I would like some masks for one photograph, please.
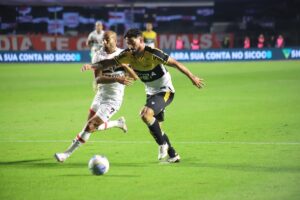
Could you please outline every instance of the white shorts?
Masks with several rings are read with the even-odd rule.
[[[104,122],[108,122],[111,117],[119,110],[121,105],[119,104],[115,104],[110,102],[96,103],[93,102],[92,107],[91,105],[91,110],[93,110],[100,119]]]
[[[120,109],[121,105],[122,102],[116,101],[104,101],[101,99],[101,95],[99,91],[98,91],[95,96],[91,106],[90,109],[95,112],[98,117],[104,122],[108,122],[111,117]]]

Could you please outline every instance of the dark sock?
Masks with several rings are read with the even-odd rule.
[[[164,139],[167,143],[170,148],[172,146],[167,135],[166,134],[165,132],[163,135],[163,136]]]
[[[155,119],[154,123],[152,125],[148,126],[148,127],[150,131],[150,132],[157,143],[158,145],[162,145],[166,142],[162,134],[162,132],[159,125],[158,121]]]
[[[176,156],[176,152],[174,148],[173,147],[169,147],[168,152],[168,156],[169,154],[170,158],[172,158]]]
[[[163,137],[167,143],[169,147],[168,151],[168,155],[172,158],[176,156],[176,152],[174,148],[172,146],[167,135],[166,134],[165,132],[163,135]]]

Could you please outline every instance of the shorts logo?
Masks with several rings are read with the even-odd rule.
[[[152,101],[151,104],[154,105],[156,103]]]
[[[111,115],[115,110],[113,107],[111,107],[110,112]]]

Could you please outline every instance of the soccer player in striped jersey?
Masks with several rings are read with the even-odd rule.
[[[177,69],[189,78],[196,87],[201,88],[204,86],[203,80],[193,74],[182,64],[158,49],[146,46],[141,31],[137,29],[129,29],[124,37],[129,48],[125,50],[117,56],[112,59],[103,60],[95,64],[85,64],[82,68],[83,71],[91,69],[103,69],[113,65],[124,64],[129,64],[137,74],[142,82],[144,82],[146,90],[147,98],[145,106],[141,110],[140,115],[144,123],[148,126],[149,130],[159,147],[158,160],[166,160],[171,163],[180,162],[180,157],[171,144],[170,140],[165,132],[162,131],[161,124],[164,120],[164,115],[165,107],[171,103],[174,97],[175,91],[172,83],[170,74],[166,68],[165,65],[176,68]]]
[[[105,69],[95,69],[95,80],[99,85],[98,90],[95,96],[92,104],[90,110],[87,123],[83,129],[76,137],[71,145],[67,150],[62,153],[56,153],[55,157],[59,162],[63,162],[80,146],[87,141],[92,133],[97,130],[103,130],[114,127],[121,128],[125,133],[127,130],[127,125],[126,127],[124,116],[117,120],[110,121],[110,119],[119,109],[121,105],[123,100],[124,90],[126,85],[131,85],[138,77],[131,68],[127,65],[116,64],[109,67]],[[103,49],[96,52],[93,58],[93,62],[95,63],[105,59],[113,58],[121,53],[122,49],[117,48],[116,44],[117,42],[117,37],[115,32],[111,31],[104,32]]]

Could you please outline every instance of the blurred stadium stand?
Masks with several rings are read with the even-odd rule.
[[[56,35],[73,36],[86,35],[93,30],[95,21],[102,20],[106,29],[110,29],[114,30],[119,34],[123,34],[128,28],[135,27],[143,29],[145,22],[153,22],[155,31],[159,34],[200,34],[209,33],[225,35],[230,34],[234,36],[231,47],[243,47],[243,40],[246,35],[256,42],[259,34],[263,33],[267,39],[282,34],[285,39],[286,46],[300,46],[300,0],[235,0],[189,1],[176,0],[168,1],[152,1],[148,3],[131,0],[31,0],[14,0],[4,1],[0,0],[0,35],[7,35],[23,34],[45,35],[49,34]]]

